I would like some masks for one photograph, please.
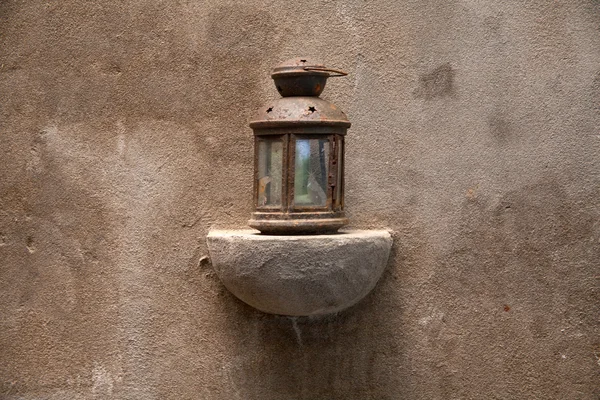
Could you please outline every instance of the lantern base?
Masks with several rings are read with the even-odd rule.
[[[262,234],[277,235],[319,234],[326,234],[335,233],[342,227],[348,224],[348,219],[343,216],[343,213],[304,213],[300,214],[280,213],[270,213],[256,212],[252,214],[252,219],[248,221],[249,226],[260,231]]]

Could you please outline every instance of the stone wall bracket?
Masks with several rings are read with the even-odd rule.
[[[214,230],[207,235],[207,242],[213,267],[226,288],[238,298],[253,307],[266,313],[294,316],[308,316],[335,313],[354,305],[372,290],[381,276],[387,264],[392,242],[391,234],[385,230],[345,230],[336,234],[318,235],[265,235],[253,230]]]

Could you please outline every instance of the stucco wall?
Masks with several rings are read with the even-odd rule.
[[[0,8],[0,399],[597,399],[600,395],[600,267],[600,3],[595,0],[308,1],[80,1],[2,0]],[[323,319],[296,319],[260,314],[227,293],[206,261],[205,236],[210,228],[244,228],[251,212],[252,136],[246,122],[261,104],[278,96],[268,74],[274,64],[297,55],[308,55],[351,73],[347,78],[331,79],[323,96],[344,109],[353,123],[347,139],[347,213],[354,228],[390,228],[395,234],[391,260],[382,280],[368,298],[348,311]]]

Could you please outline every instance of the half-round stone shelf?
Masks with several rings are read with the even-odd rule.
[[[253,230],[218,231],[209,232],[207,239],[212,265],[224,285],[239,299],[263,312],[291,316],[305,316],[335,313],[355,304],[371,291],[381,276],[386,266],[393,241],[387,230],[347,230],[336,234],[285,236],[263,235]]]

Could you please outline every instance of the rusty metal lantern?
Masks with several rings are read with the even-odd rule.
[[[266,234],[290,234],[333,233],[349,222],[344,215],[344,137],[351,124],[343,112],[333,104],[318,97],[322,92],[329,77],[347,75],[341,71],[329,69],[314,61],[306,58],[294,58],[275,67],[271,75],[282,98],[267,103],[250,123],[255,135],[254,201],[256,208],[248,225]]]

